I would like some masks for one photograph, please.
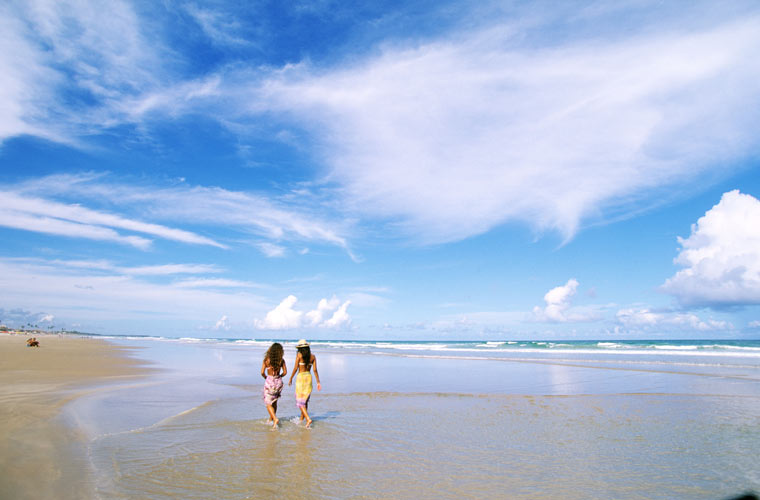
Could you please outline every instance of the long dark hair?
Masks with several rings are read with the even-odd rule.
[[[307,368],[310,364],[311,356],[310,347],[308,346],[305,346],[301,347],[296,348],[301,355],[302,360],[307,366]]]
[[[283,354],[284,354],[282,345],[280,343],[274,342],[267,351],[265,355],[265,360],[269,359],[269,364],[274,370],[278,370],[281,368],[283,361]]]

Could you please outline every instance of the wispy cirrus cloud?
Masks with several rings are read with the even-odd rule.
[[[584,220],[596,221],[631,213],[658,200],[650,195],[662,188],[695,181],[707,172],[753,153],[760,143],[747,125],[757,118],[760,64],[753,55],[760,49],[759,16],[694,30],[657,30],[645,36],[568,39],[563,44],[526,47],[512,39],[509,25],[410,48],[391,48],[348,67],[326,71],[304,65],[284,70],[253,91],[253,106],[295,115],[324,146],[324,159],[333,177],[343,183],[346,203],[367,215],[391,218],[411,234],[431,242],[451,241],[478,234],[510,220],[524,221],[538,231],[553,230],[570,239]]]
[[[247,31],[251,31],[239,21],[235,14],[222,10],[204,7],[194,4],[185,5],[185,10],[195,21],[201,28],[204,33],[214,44],[224,46],[246,46],[255,44],[255,40]]]
[[[750,2],[720,12],[709,2],[696,2],[687,23],[678,12],[660,6],[643,16],[644,7],[628,4],[604,7],[570,4],[563,19],[541,6],[518,8],[479,22],[413,40],[394,37],[324,67],[304,61],[277,67],[247,64],[243,59],[192,77],[168,67],[160,24],[140,22],[143,13],[124,0],[106,14],[81,2],[34,2],[6,5],[4,44],[15,50],[0,60],[10,115],[0,126],[7,136],[30,133],[70,142],[124,123],[144,126],[191,114],[215,119],[243,139],[265,122],[309,132],[311,142],[302,144],[324,168],[324,175],[341,188],[334,193],[343,212],[389,223],[387,227],[426,244],[453,241],[480,234],[509,221],[523,222],[537,232],[556,231],[567,241],[584,224],[624,217],[688,192],[701,181],[712,179],[755,152],[760,142],[752,131],[760,109],[759,14]],[[213,41],[235,41],[241,27],[222,12],[191,6],[188,11]],[[319,234],[319,225],[296,226],[279,221],[269,227],[343,245],[330,231]],[[268,210],[270,222],[282,215],[250,195],[244,200],[219,191],[219,200],[205,200],[205,205],[236,204]],[[85,97],[76,105],[58,97],[66,93]],[[69,25],[81,27],[81,36],[64,36]],[[257,229],[267,231],[266,217],[257,218]]]
[[[7,201],[0,209],[0,224],[12,225],[16,213],[23,211],[33,217],[47,216],[78,223],[86,228],[111,228],[127,230],[184,243],[227,248],[228,244],[197,233],[160,224],[144,222],[138,219],[167,221],[175,225],[191,224],[202,227],[207,233],[222,234],[227,238],[234,238],[236,232],[245,239],[252,235],[265,240],[252,243],[264,254],[270,257],[282,256],[285,252],[284,242],[302,243],[306,242],[338,246],[354,258],[345,235],[349,232],[349,224],[330,215],[319,217],[319,207],[301,207],[289,200],[279,201],[273,197],[213,187],[180,185],[166,186],[137,185],[111,180],[105,175],[83,174],[66,174],[39,178],[6,187],[0,193],[0,199]],[[81,206],[86,203],[95,206],[107,204],[111,210],[117,209],[131,215],[121,216]],[[150,240],[129,242],[142,248],[149,246]],[[122,242],[119,233],[102,235]],[[58,198],[76,202],[67,204],[52,199]],[[1,218],[5,210],[7,217]]]
[[[214,279],[202,275],[206,272],[219,272],[215,267],[189,265],[185,268],[176,264],[165,267],[160,275],[154,272],[130,273],[130,267],[121,268],[104,261],[93,261],[89,267],[85,261],[72,262],[38,259],[0,259],[0,300],[4,304],[18,304],[33,303],[57,317],[78,318],[85,314],[91,320],[111,320],[127,317],[155,318],[203,322],[214,322],[222,313],[232,318],[250,318],[252,311],[266,311],[266,298],[250,292],[257,284]],[[198,274],[195,278],[177,281],[171,280],[172,274],[186,274],[194,269]],[[157,272],[163,266],[150,266]]]
[[[38,198],[32,198],[7,191],[0,191],[0,225],[32,231],[72,237],[112,241],[129,244],[142,249],[149,247],[152,241],[138,236],[124,236],[115,230],[124,230],[191,244],[209,245],[224,248],[225,246],[210,239],[188,231],[140,221],[82,207],[78,205],[66,204]]]
[[[167,276],[189,274],[209,274],[220,273],[225,270],[215,265],[203,264],[167,264],[136,266],[124,266],[118,265],[108,260],[72,260],[29,258],[5,258],[5,262],[25,266],[32,266],[36,268],[46,268],[60,272],[68,270],[81,270],[109,272],[133,276]]]
[[[85,1],[65,0],[53,2],[42,0],[12,1],[0,5],[0,45],[3,49],[0,58],[0,92],[5,103],[0,125],[0,142],[9,137],[30,134],[69,144],[82,144],[81,137],[124,122],[118,103],[126,96],[139,94],[156,87],[166,73],[165,68],[165,46],[157,41],[159,33],[149,34],[143,31],[145,25],[131,2],[120,0],[110,1],[107,10]]]
[[[173,286],[180,288],[251,288],[263,288],[263,285],[256,283],[247,281],[213,278],[205,278],[201,279],[191,279],[179,281],[174,283]]]
[[[724,17],[676,29],[648,18],[628,34],[579,30],[558,41],[545,36],[533,44],[525,42],[526,34],[551,30],[552,16],[534,15],[529,26],[507,19],[466,32],[448,33],[422,43],[388,43],[382,50],[326,69],[305,62],[267,71],[234,65],[207,77],[136,96],[130,106],[135,120],[168,113],[208,113],[222,109],[225,123],[237,132],[263,115],[308,131],[315,144],[314,155],[324,164],[328,178],[342,187],[339,193],[345,210],[392,222],[392,227],[427,243],[453,241],[482,233],[508,221],[522,221],[538,232],[554,230],[567,240],[584,224],[625,217],[662,202],[667,188],[672,198],[688,191],[682,188],[717,176],[716,166],[731,165],[753,153],[760,143],[747,126],[756,119],[760,92],[760,62],[753,55],[760,49],[759,14],[755,12],[741,18]]]

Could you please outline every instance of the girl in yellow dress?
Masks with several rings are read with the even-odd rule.
[[[288,386],[292,385],[292,381],[295,374],[298,373],[296,381],[296,403],[301,412],[300,421],[306,421],[306,427],[310,428],[312,421],[308,414],[308,404],[312,389],[312,383],[311,368],[314,367],[314,373],[317,383],[317,389],[321,391],[321,385],[315,355],[311,354],[308,341],[302,339],[298,342],[297,347],[298,352],[295,361],[295,368],[291,374]]]

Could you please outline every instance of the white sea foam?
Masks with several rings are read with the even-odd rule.
[[[680,346],[670,345],[654,345],[654,349],[667,350],[682,350],[686,351],[698,349],[700,347],[693,345],[684,345]]]
[[[269,341],[251,340],[239,339],[234,341],[235,344],[240,345],[245,345],[266,346],[272,343]]]
[[[585,343],[538,341],[497,341],[443,342],[349,341],[336,340],[320,341],[312,341],[312,346],[325,349],[348,350],[383,353],[436,352],[449,352],[453,354],[463,354],[481,352],[485,349],[492,352],[510,356],[520,353],[554,356],[568,354],[576,355],[615,356],[699,356],[760,358],[760,347],[699,342],[679,344],[675,343],[662,343],[655,341],[650,343],[632,342],[599,341],[594,343]],[[269,345],[273,340],[245,339],[225,339],[186,337],[177,338],[154,336],[96,336],[100,338],[117,340],[171,342],[193,344],[207,344],[223,346],[248,346],[255,347]],[[296,340],[279,341],[290,348],[294,347]]]
[[[711,347],[719,349],[737,350],[742,351],[749,351],[760,352],[760,348],[756,347],[743,346],[723,345],[719,344],[712,346],[703,346],[706,347]]]
[[[476,347],[496,348],[497,348],[506,344],[508,343],[506,342],[489,341],[484,344],[480,344]]]

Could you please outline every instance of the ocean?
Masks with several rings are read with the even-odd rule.
[[[313,393],[309,409],[315,424],[309,430],[298,423],[293,388],[286,385],[278,410],[280,429],[271,430],[261,396],[263,381],[259,374],[264,352],[273,340],[140,337],[106,337],[111,342],[134,348],[133,355],[157,369],[148,377],[100,386],[69,404],[63,417],[81,433],[77,453],[89,475],[94,498],[99,498],[316,498],[514,498],[721,499],[760,489],[760,471],[755,454],[760,445],[760,341],[667,341],[339,341],[312,341],[324,390]],[[295,357],[295,341],[283,341],[289,370]]]

